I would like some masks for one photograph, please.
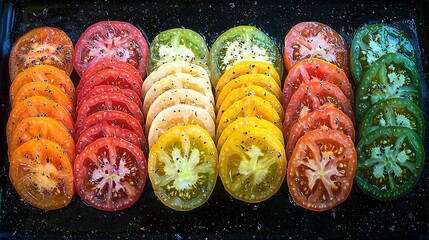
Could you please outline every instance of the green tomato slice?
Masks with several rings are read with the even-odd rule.
[[[375,62],[381,57],[389,53],[402,53],[412,61],[416,63],[417,62],[416,55],[411,42],[405,33],[395,28],[381,24],[373,24],[360,28],[356,33],[351,45],[351,68],[353,77],[356,83],[359,83],[366,72],[371,66]]]
[[[212,46],[209,56],[209,65],[212,76],[212,82],[213,86],[216,86],[217,82],[223,73],[234,64],[241,61],[254,59],[267,62],[274,66],[279,75],[282,76],[283,72],[283,66],[282,57],[274,41],[268,36],[256,27],[250,26],[240,26],[229,29],[218,37]]]
[[[395,53],[393,54],[386,54],[374,63],[364,76],[358,88],[355,101],[356,103],[356,115],[358,120],[360,119],[366,110],[367,110],[376,103],[382,100],[392,98],[402,98],[413,102],[420,106],[421,106],[421,86],[419,74],[415,64],[402,54]]]
[[[357,145],[358,159],[358,165],[355,180],[363,192],[377,199],[385,201],[396,199],[406,194],[412,189],[419,179],[424,165],[424,149],[423,144],[418,135],[410,129],[405,127],[380,127],[362,138]]]

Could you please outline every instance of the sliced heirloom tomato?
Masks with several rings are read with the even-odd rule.
[[[106,110],[110,110],[121,111],[129,114],[138,120],[141,125],[144,126],[144,118],[143,114],[137,104],[136,104],[123,94],[117,93],[105,93],[103,94],[97,95],[87,100],[79,109],[76,121],[76,129],[80,129],[86,118],[91,115],[97,112]]]
[[[338,130],[342,132],[349,137],[350,137],[353,142],[355,141],[355,129],[353,123],[348,116],[344,114],[341,110],[331,107],[323,107],[315,111],[314,111],[303,117],[296,123],[291,127],[288,139],[287,138],[286,153],[287,159],[290,159],[291,156],[298,140],[308,132],[312,130],[318,129],[327,130]],[[284,132],[288,131],[284,128]]]
[[[353,110],[349,101],[338,87],[332,83],[319,81],[312,81],[307,83],[301,84],[299,88],[292,97],[290,102],[285,112],[285,119],[283,124],[284,128],[285,139],[288,139],[291,127],[306,115],[323,107],[332,107],[337,108],[342,111],[354,122]]]
[[[378,102],[372,107],[366,111],[361,120],[358,133],[360,138],[361,138],[380,127],[396,126],[401,127],[407,127],[415,131],[423,141],[424,138],[425,126],[423,114],[421,109],[416,105],[410,101],[398,98],[391,98]]]
[[[99,61],[108,58],[114,58],[119,61],[126,62],[130,64],[137,69],[141,77],[146,76],[146,70],[149,54],[148,44],[141,31],[131,24],[126,22],[114,21],[103,21],[90,25],[81,36],[76,44],[75,51],[73,55],[73,65],[79,75],[82,76],[87,69],[94,65]]]
[[[358,166],[355,180],[363,192],[374,198],[385,201],[396,199],[410,192],[419,179],[424,166],[425,153],[423,144],[418,135],[410,129],[405,127],[380,127],[362,138],[357,145],[358,159]]]
[[[33,139],[45,139],[57,143],[72,162],[74,161],[76,153],[75,152],[75,143],[73,138],[66,128],[57,120],[53,118],[47,117],[30,117],[24,119],[18,124],[13,132],[10,136],[8,146],[9,157],[10,159],[14,150],[23,144]]]
[[[156,116],[151,125],[146,124],[146,130],[148,138],[149,148],[150,148],[156,143],[158,139],[164,132],[173,127],[176,126],[197,125],[205,129],[214,140],[215,134],[215,123],[208,112],[204,109],[199,107],[194,106],[185,104],[179,104],[167,108],[163,110]]]
[[[64,107],[44,97],[40,96],[34,96],[18,103],[12,110],[9,117],[6,129],[7,139],[11,139],[11,135],[19,124],[21,122],[25,119],[31,117],[51,117],[59,121],[69,132],[73,137],[75,132],[74,122],[71,116]]]
[[[356,83],[359,83],[361,79],[366,72],[372,65],[373,63],[386,54],[391,53],[402,53],[413,62],[417,63],[417,57],[411,42],[408,38],[405,33],[395,28],[381,24],[374,24],[365,26],[356,31],[355,36],[351,44],[351,68],[353,77]]]
[[[9,60],[9,74],[12,82],[19,73],[28,68],[39,65],[50,65],[65,71],[69,76],[73,70],[72,60],[73,48],[73,44],[69,37],[62,30],[51,27],[41,27],[37,28],[34,28],[23,35],[16,41],[11,50]]]
[[[12,183],[19,195],[24,201],[37,208],[45,210],[51,210],[63,208],[69,204],[74,195],[74,181],[72,165],[70,160],[59,145],[46,139],[33,139],[26,142],[12,152],[9,160],[10,164],[9,171],[9,176]]]
[[[74,166],[75,186],[78,193],[85,202],[95,208],[104,211],[118,211],[129,207],[135,203],[139,198],[145,185],[147,170],[147,164],[143,153],[137,146],[122,139],[106,137],[108,138],[100,138],[86,147],[77,157]]]
[[[74,104],[64,91],[59,88],[55,85],[43,82],[30,82],[24,85],[23,85],[14,98],[14,100],[11,104],[13,108],[20,102],[25,100],[33,96],[42,96],[47,98],[59,104],[65,108],[69,112],[71,116],[72,116],[74,120],[76,116],[75,111]]]
[[[382,100],[392,98],[403,98],[413,102],[419,106],[421,106],[421,84],[418,70],[415,64],[402,54],[396,53],[386,54],[375,62],[368,70],[363,77],[357,90],[356,99],[356,115],[358,120],[362,117],[366,110],[367,110],[376,103]]]
[[[294,26],[285,37],[285,43],[283,53],[284,60],[287,71],[291,70],[293,66],[303,59],[314,57],[327,61],[337,66],[343,70],[346,76],[350,75],[349,62],[349,49],[347,44],[343,37],[333,29],[324,24],[316,22],[301,22]]]
[[[216,86],[219,79],[223,73],[236,63],[246,60],[258,60],[267,62],[273,66],[277,72],[279,76],[283,76],[283,67],[282,58],[277,46],[272,39],[256,27],[250,26],[238,26],[228,30],[220,35],[213,44],[209,56],[209,65],[212,76],[212,82],[213,86]]]
[[[284,107],[286,109],[292,96],[299,88],[302,83],[304,83],[316,80],[317,81],[326,81],[334,84],[341,89],[344,94],[352,105],[354,104],[354,95],[352,86],[349,81],[347,77],[341,69],[334,65],[330,63],[320,59],[316,58],[310,58],[308,59],[304,59],[297,63],[289,72],[285,80],[283,88],[283,92],[281,100]]]
[[[226,190],[235,198],[248,203],[255,203],[263,201],[269,198],[275,194],[281,186],[286,174],[286,160],[283,146],[271,130],[254,127],[244,127],[230,135],[224,144],[219,154],[219,175]]]
[[[148,72],[150,73],[157,69],[161,65],[169,62],[178,61],[184,61],[196,64],[208,70],[208,58],[209,52],[207,46],[203,37],[197,33],[189,29],[179,28],[173,28],[160,33],[152,40],[150,48],[150,56],[148,64]]]
[[[71,102],[75,103],[76,94],[74,85],[72,81],[67,74],[63,71],[55,67],[51,66],[44,65],[42,66],[37,66],[29,68],[20,73],[15,79],[12,83],[10,87],[10,100],[13,104],[15,98],[21,88],[26,84],[32,82],[43,82],[51,84],[56,86],[66,93]]]
[[[321,129],[308,132],[302,137],[298,141],[291,158],[289,159],[287,181],[290,193],[295,203],[302,207],[312,211],[325,211],[331,209],[344,201],[348,197],[353,185],[353,179],[355,175],[357,164],[357,157],[353,142],[350,137],[337,130],[319,130]]]
[[[218,157],[215,145],[207,131],[196,125],[191,125],[187,126],[176,126],[168,130],[161,136],[156,144],[151,148],[149,156],[149,176],[157,197],[167,206],[178,211],[188,211],[197,208],[206,202],[210,196],[216,184],[218,172],[217,165]]]

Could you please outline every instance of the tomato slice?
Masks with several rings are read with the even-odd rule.
[[[104,124],[100,125],[94,125],[86,130],[81,134],[76,142],[76,150],[77,154],[81,153],[88,145],[100,138],[107,137],[114,137],[122,139],[127,141],[135,145],[140,148],[142,148],[139,136],[131,130],[122,128],[119,126]],[[145,145],[146,149],[147,147],[146,143]]]
[[[31,117],[51,117],[59,121],[68,131],[74,137],[75,130],[74,126],[74,122],[71,116],[64,107],[44,97],[40,96],[34,96],[18,103],[12,110],[9,117],[6,129],[7,135],[7,139],[11,139],[11,135],[19,124],[25,119]]]
[[[371,24],[363,27],[356,31],[355,36],[351,44],[351,68],[353,77],[356,83],[359,83],[361,79],[371,66],[375,62],[381,57],[389,53],[401,53],[408,57],[413,62],[417,63],[417,56],[414,50],[412,43],[404,32],[392,27],[382,24]]]
[[[105,111],[100,111],[90,115],[86,118],[79,129],[77,129],[76,135],[75,139],[79,139],[83,132],[92,127],[97,126],[109,125],[114,126],[118,126],[122,129],[127,129],[132,131],[138,135],[140,139],[141,144],[143,147],[147,147],[146,140],[145,136],[144,136],[142,127],[138,120],[129,114],[120,111],[110,110],[103,110]]]
[[[386,54],[374,63],[367,71],[361,80],[359,87],[357,88],[356,101],[356,113],[357,119],[360,119],[365,112],[367,110],[378,101],[391,98],[403,98],[413,102],[421,107],[421,84],[418,70],[415,64],[402,54],[395,53],[393,54]]]
[[[211,89],[210,77],[207,71],[203,68],[195,64],[190,63],[185,61],[175,61],[173,62],[165,63],[159,67],[147,77],[143,83],[142,90],[142,96],[145,97],[150,88],[158,81],[170,75],[178,74],[183,73],[190,75],[194,77],[198,77],[205,84],[207,82]]]
[[[81,88],[82,89],[78,94],[78,99],[83,99],[91,90],[97,86],[102,85],[107,85],[116,86],[122,89],[130,89],[133,91],[141,98],[141,92],[142,82],[141,78],[134,75],[124,70],[116,69],[105,69],[107,70],[102,70],[96,74],[92,76],[89,80],[85,82]],[[81,83],[78,84],[81,85]]]
[[[130,64],[129,63],[120,61],[114,58],[109,58],[105,59],[101,59],[94,65],[87,69],[81,77],[79,84],[76,89],[77,92],[80,92],[85,82],[89,80],[95,75],[99,72],[103,70],[113,69],[126,71],[135,77],[141,79],[141,77],[136,69]]]
[[[270,103],[257,96],[248,96],[236,102],[229,108],[225,111],[217,125],[216,139],[218,139],[226,127],[236,120],[241,117],[256,117],[265,119],[272,123],[280,129],[282,129],[282,122],[280,117]]]
[[[69,112],[71,116],[75,119],[75,113],[74,104],[64,91],[59,88],[55,85],[43,82],[30,82],[24,85],[23,85],[14,98],[14,100],[11,105],[13,109],[16,105],[16,104],[29,98],[33,96],[42,96],[47,98],[59,104],[65,108]]]
[[[78,99],[77,102],[77,106],[76,108],[78,112],[82,105],[82,104],[89,100],[92,97],[106,93],[118,93],[122,94],[131,100],[140,108],[141,110],[143,105],[141,100],[139,96],[135,92],[130,89],[122,89],[117,86],[107,85],[98,85],[100,86],[96,86],[85,95],[82,99]]]
[[[76,44],[75,51],[73,55],[73,65],[79,75],[82,76],[86,70],[94,65],[99,61],[108,58],[114,58],[119,61],[126,62],[130,64],[137,69],[141,77],[146,76],[146,70],[149,54],[148,44],[141,31],[131,24],[126,22],[114,21],[102,21],[89,26],[81,36]]]
[[[238,26],[228,30],[220,35],[213,44],[209,56],[209,65],[212,76],[212,80],[213,86],[216,86],[218,80],[224,72],[236,63],[246,60],[258,60],[267,62],[274,66],[275,69],[281,77],[283,72],[282,57],[274,41],[268,36],[256,27],[250,26]]]
[[[213,105],[208,98],[204,95],[194,90],[190,89],[172,89],[165,92],[155,99],[151,105],[146,116],[146,125],[151,125],[155,117],[163,110],[167,108],[175,105],[184,104],[190,105],[202,108],[206,110],[210,115],[213,120],[215,119],[215,113]]]
[[[59,145],[46,139],[41,138],[31,140],[26,142],[12,152],[10,159],[9,176],[12,183],[19,195],[24,201],[37,208],[45,210],[51,210],[63,208],[69,204],[74,195],[74,181],[72,165],[68,157]]]
[[[219,123],[222,116],[225,111],[236,102],[248,96],[256,96],[261,98],[265,100],[270,103],[272,107],[276,110],[282,121],[284,117],[284,111],[282,106],[278,99],[271,93],[263,88],[256,85],[251,85],[249,86],[235,89],[229,93],[223,101],[218,111],[217,110],[217,115],[216,122]]]
[[[77,192],[86,203],[97,209],[105,211],[118,211],[129,207],[137,201],[141,194],[145,185],[147,170],[146,160],[143,153],[137,146],[122,139],[109,137],[105,138],[100,138],[86,147],[77,157],[74,165],[75,185]]]
[[[68,158],[73,162],[75,158],[75,144],[73,138],[68,131],[60,122],[53,118],[47,117],[31,117],[25,119],[18,124],[13,132],[10,136],[8,146],[9,158],[11,158],[13,151],[24,143],[29,141],[33,139],[45,139],[56,143],[61,146]]]
[[[341,89],[341,90],[353,106],[354,100],[354,95],[352,86],[349,81],[347,77],[341,69],[334,65],[330,63],[320,59],[316,58],[308,58],[310,59],[305,59],[295,64],[295,65],[289,72],[286,78],[283,88],[283,92],[281,100],[284,107],[286,109],[292,96],[299,88],[302,83],[304,83],[316,80],[319,81],[326,81],[334,84]]]
[[[264,129],[268,130],[276,136],[277,138],[282,144],[284,146],[285,144],[282,131],[276,126],[272,123],[264,119],[261,119],[257,117],[241,117],[234,121],[223,130],[222,133],[217,141],[217,148],[218,152],[220,152],[225,142],[229,137],[231,135],[235,132],[247,127],[255,127]]]
[[[73,44],[69,37],[62,30],[51,27],[41,27],[37,28],[34,28],[23,35],[16,41],[11,50],[9,60],[9,74],[12,82],[19,73],[28,68],[39,65],[50,65],[65,71],[67,75],[71,75],[73,68],[72,62]]]
[[[275,82],[272,78],[263,74],[247,74],[239,77],[233,80],[228,83],[221,89],[219,89],[219,93],[216,89],[216,109],[219,109],[221,105],[230,92],[237,88],[246,87],[254,85],[259,86],[270,92],[276,96],[276,98],[280,100],[281,96],[281,90],[279,86]]]
[[[105,110],[112,110],[121,111],[129,114],[136,118],[143,127],[144,123],[144,118],[143,114],[137,104],[136,104],[124,95],[119,93],[105,93],[103,94],[97,95],[89,99],[84,103],[82,105],[78,112],[76,123],[76,129],[79,129],[82,125],[87,117],[93,113]]]
[[[312,81],[307,83],[302,84],[292,97],[290,102],[285,112],[284,129],[285,139],[288,139],[290,130],[293,125],[306,115],[323,107],[332,107],[337,108],[342,111],[354,122],[353,110],[350,103],[340,89],[335,85],[328,82],[316,81]]]
[[[218,157],[215,145],[207,131],[196,125],[191,125],[187,126],[176,126],[168,130],[161,136],[156,144],[151,148],[149,156],[149,176],[157,197],[167,206],[175,210],[182,211],[188,211],[197,208],[207,201],[215,187],[218,173],[217,166]]]
[[[289,72],[294,65],[303,59],[314,57],[327,61],[343,69],[347,77],[350,73],[349,64],[350,59],[349,56],[349,49],[347,43],[341,35],[327,25],[316,22],[301,22],[294,26],[285,37],[285,41],[283,54],[286,68]]]
[[[37,66],[29,68],[20,73],[15,79],[12,83],[10,89],[10,100],[12,103],[15,101],[15,97],[21,88],[26,84],[32,82],[43,82],[51,84],[56,86],[66,93],[71,102],[75,103],[75,89],[74,85],[72,81],[65,72],[55,67],[44,65],[42,66]]]
[[[281,84],[281,80],[279,75],[273,66],[267,62],[255,60],[246,60],[244,61],[238,62],[226,70],[224,74],[220,78],[216,85],[216,90],[221,91],[224,86],[231,81],[243,75],[250,74],[263,74],[272,77],[280,88]]]
[[[372,107],[366,111],[361,120],[358,133],[361,138],[380,127],[396,126],[401,127],[407,127],[411,129],[417,133],[422,140],[424,139],[425,126],[424,119],[422,111],[418,106],[411,102],[407,100],[399,98],[391,98],[378,102]]]
[[[269,198],[275,194],[281,186],[286,174],[286,160],[283,145],[272,132],[266,129],[251,127],[244,127],[230,135],[224,144],[219,154],[219,175],[226,190],[235,198],[248,203],[255,203],[263,201]]]
[[[179,104],[167,108],[163,110],[156,116],[151,125],[146,124],[146,130],[148,138],[149,148],[151,148],[157,141],[160,136],[166,131],[171,128],[175,126],[197,125],[205,129],[210,135],[214,140],[215,134],[215,123],[208,112],[204,109],[199,107],[194,106],[185,104]]]
[[[405,127],[380,127],[362,138],[357,145],[358,159],[358,165],[355,180],[363,192],[377,199],[385,201],[396,199],[411,191],[420,178],[421,173],[424,166],[425,153],[423,144],[418,135],[410,129]]]
[[[322,130],[318,129],[307,133],[299,139],[291,157],[289,160],[288,168],[287,181],[290,193],[295,203],[302,207],[312,211],[325,211],[331,209],[346,200],[352,188],[357,165],[357,157],[353,142],[350,137],[337,130]]]
[[[164,93],[169,90],[174,89],[191,89],[196,91],[202,94],[214,105],[214,98],[211,86],[209,81],[199,77],[195,77],[185,73],[179,73],[170,75],[154,83],[150,88],[146,94],[143,104],[143,112],[147,113],[155,100]]]
[[[150,56],[148,66],[148,73],[152,72],[157,69],[161,65],[169,62],[178,61],[185,61],[196,64],[208,70],[208,58],[209,52],[205,41],[201,35],[189,29],[179,28],[173,28],[160,33],[152,40],[150,48]]]
[[[340,110],[336,108],[330,107],[322,107],[322,108],[308,114],[300,119],[297,123],[293,124],[292,128],[290,129],[290,133],[287,140],[286,153],[287,159],[290,159],[291,156],[298,140],[308,132],[312,130],[318,129],[327,130],[337,130],[342,132],[349,137],[350,137],[353,142],[355,141],[355,129],[353,123],[350,118],[346,115]],[[288,131],[285,128],[284,132]]]

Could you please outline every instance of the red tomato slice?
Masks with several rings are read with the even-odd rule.
[[[120,111],[110,110],[103,110],[105,111],[100,111],[93,114],[87,117],[82,124],[80,128],[76,131],[76,135],[75,139],[79,139],[80,135],[88,129],[96,125],[107,125],[118,126],[123,129],[127,129],[132,131],[138,135],[141,143],[143,147],[147,146],[146,141],[141,124],[134,117],[129,114]]]
[[[76,153],[78,154],[84,150],[88,145],[100,138],[105,137],[116,137],[127,141],[135,145],[140,148],[142,147],[141,144],[140,139],[138,135],[132,131],[128,129],[124,129],[118,126],[105,124],[101,125],[95,125],[84,131],[76,142]]]
[[[68,36],[62,30],[51,27],[39,27],[31,30],[22,36],[16,41],[11,50],[9,60],[9,73],[12,82],[17,75],[25,69],[38,65],[50,65],[65,71],[70,76],[73,70],[72,60],[73,48],[73,44]]]
[[[79,85],[83,84],[81,90],[78,94],[78,99],[83,99],[85,95],[89,93],[94,87],[101,85],[111,85],[116,86],[122,89],[131,89],[141,98],[142,90],[141,92],[142,85],[142,81],[140,77],[137,77],[124,70],[114,69],[105,69],[107,70],[102,70],[85,82],[79,83]]]
[[[79,93],[84,85],[85,82],[91,79],[91,77],[97,74],[101,71],[104,70],[113,69],[117,69],[126,71],[136,77],[141,79],[141,77],[138,72],[133,66],[128,63],[119,61],[114,58],[111,58],[107,59],[103,59],[99,61],[94,65],[86,70],[82,77],[81,78],[79,84],[75,90]]]
[[[301,84],[300,88],[295,92],[290,101],[285,112],[284,129],[285,139],[288,139],[290,130],[293,125],[306,115],[323,107],[332,107],[337,108],[342,111],[354,122],[354,116],[352,107],[349,101],[338,87],[332,83],[319,81],[312,81],[307,83]]]
[[[326,81],[334,84],[341,89],[341,90],[353,106],[354,99],[354,95],[352,87],[347,77],[341,69],[334,65],[330,63],[320,59],[316,58],[311,58],[309,59],[305,59],[297,63],[289,72],[285,80],[284,87],[283,85],[282,103],[285,109],[288,106],[290,99],[303,82],[304,83],[316,80],[319,81]]]
[[[86,118],[93,113],[105,110],[112,110],[121,111],[129,114],[136,118],[143,127],[144,125],[144,118],[143,114],[138,106],[132,101],[124,95],[119,93],[105,93],[103,94],[97,95],[89,99],[82,105],[78,112],[76,123],[76,129],[80,128]]]
[[[344,70],[345,74],[348,76],[350,72],[349,65],[349,49],[347,44],[343,37],[334,30],[328,26],[317,22],[301,22],[293,27],[286,36],[283,55],[286,68],[289,72],[294,65],[304,58],[316,57],[332,63]]]
[[[143,153],[137,146],[119,138],[112,138],[108,137],[99,139],[87,146],[77,157],[74,165],[75,187],[78,193],[85,202],[97,209],[105,211],[118,211],[129,207],[137,201],[143,190],[147,174],[147,164]]]
[[[340,110],[336,108],[322,106],[322,108],[310,113],[302,118],[296,123],[292,127],[290,130],[289,138],[287,139],[286,152],[287,159],[289,159],[293,151],[298,140],[308,132],[312,130],[318,129],[327,130],[338,130],[342,132],[351,138],[354,143],[355,137],[355,131],[352,120]],[[286,129],[283,131],[286,132]]]
[[[352,140],[341,132],[336,130],[314,130],[309,132],[299,139],[288,164],[287,179],[290,194],[295,202],[302,207],[314,211],[326,211],[336,206],[345,200],[351,191],[352,187],[357,165],[357,154]]]
[[[143,104],[141,100],[137,94],[133,91],[129,89],[122,89],[116,86],[106,85],[100,85],[95,87],[85,95],[82,99],[78,99],[77,108],[76,106],[77,111],[79,110],[83,103],[84,103],[94,96],[106,93],[119,93],[124,95],[129,98],[135,103],[139,106],[140,109],[142,109]]]
[[[139,29],[138,29],[130,23],[117,21],[102,21],[89,26],[81,36],[76,44],[75,51],[73,55],[73,64],[80,77],[89,68],[94,65],[100,60],[108,58],[114,58],[119,61],[126,62],[130,64],[137,69],[141,77],[145,77],[149,53],[148,45],[146,40]]]

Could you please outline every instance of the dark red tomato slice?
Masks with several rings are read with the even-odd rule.
[[[141,194],[145,184],[147,173],[147,164],[143,152],[135,145],[119,138],[112,138],[108,137],[99,139],[87,146],[77,157],[74,165],[75,187],[76,190],[83,200],[94,208],[105,211],[118,211],[129,207],[137,201]]]
[[[103,110],[105,111],[100,111],[93,114],[87,117],[82,124],[80,128],[76,131],[76,135],[75,139],[79,139],[80,135],[88,129],[96,125],[107,125],[118,126],[123,129],[127,129],[132,131],[138,135],[143,147],[147,146],[146,145],[146,139],[143,133],[142,127],[138,120],[129,114],[120,111],[110,110]]]
[[[114,69],[105,69],[107,70],[102,70],[96,74],[92,76],[89,80],[83,83],[79,83],[79,85],[83,84],[81,90],[78,94],[78,99],[82,99],[87,94],[95,87],[101,85],[109,85],[116,86],[122,89],[128,89],[133,90],[141,99],[142,93],[142,79],[124,70]]]
[[[128,129],[124,129],[118,126],[105,124],[101,125],[95,125],[85,131],[81,134],[79,138],[76,142],[76,153],[78,154],[84,150],[89,144],[100,138],[107,137],[116,137],[127,141],[141,148],[141,144],[140,139],[138,135],[132,131]]]
[[[79,93],[84,85],[84,83],[90,79],[99,72],[103,70],[112,69],[117,69],[126,71],[136,77],[141,78],[141,77],[138,72],[131,64],[117,60],[114,58],[111,58],[107,59],[103,59],[101,60],[91,67],[87,69],[81,78],[79,84],[76,89],[76,93],[77,91]]]
[[[94,96],[106,93],[120,93],[131,99],[131,100],[139,106],[139,110],[140,108],[141,110],[143,105],[141,100],[137,94],[133,91],[129,89],[122,89],[116,86],[106,85],[100,85],[95,87],[85,95],[82,99],[78,99],[77,108],[76,106],[77,111],[79,110],[83,103],[84,103]]]
[[[295,65],[289,72],[287,76],[283,87],[282,102],[284,108],[286,108],[292,96],[296,91],[302,83],[309,82],[314,80],[331,82],[340,88],[344,94],[353,106],[354,98],[353,88],[344,72],[338,67],[330,63],[320,59],[316,58],[311,58],[302,60]]]
[[[304,58],[316,57],[332,63],[344,70],[345,74],[348,76],[350,72],[349,65],[349,49],[347,44],[343,37],[330,27],[321,23],[315,22],[301,22],[293,27],[286,36],[283,55],[286,68],[289,72],[294,65]]]
[[[87,100],[79,109],[76,121],[76,129],[79,129],[87,117],[93,113],[105,110],[112,110],[121,111],[127,113],[131,115],[138,120],[141,125],[144,126],[144,117],[142,112],[137,104],[136,104],[124,95],[119,93],[105,93],[103,94],[97,95]]]
[[[145,77],[149,53],[148,45],[146,40],[139,29],[138,29],[130,23],[117,21],[102,21],[89,26],[81,36],[76,44],[75,51],[73,55],[73,64],[80,77],[89,68],[94,65],[100,60],[108,58],[114,58],[119,61],[126,62],[130,64],[137,69],[141,77]]]
[[[69,77],[73,70],[72,60],[73,48],[73,44],[69,37],[62,30],[51,27],[39,27],[31,30],[19,38],[12,47],[9,60],[9,73],[12,82],[17,75],[25,69],[38,65],[50,65],[65,71]]]
[[[327,130],[338,130],[342,132],[351,138],[354,143],[355,137],[355,131],[352,120],[340,110],[336,108],[322,106],[322,108],[310,113],[302,118],[296,123],[292,127],[290,130],[289,138],[287,139],[286,152],[287,159],[290,159],[293,151],[298,140],[308,132],[312,130],[318,129]],[[283,131],[286,132],[286,129]]]
[[[353,185],[353,179],[355,175],[357,166],[357,154],[352,140],[341,132],[336,130],[312,130],[299,139],[288,164],[287,179],[290,194],[295,202],[300,206],[309,210],[316,211],[326,211],[336,206],[341,203],[348,197]]]
[[[288,139],[291,127],[306,115],[323,107],[332,107],[337,108],[345,113],[352,121],[354,124],[354,116],[352,106],[341,90],[335,85],[328,82],[316,81],[312,81],[300,85],[300,88],[295,92],[290,101],[285,112],[285,118],[283,126],[285,131],[284,130],[285,139]]]

